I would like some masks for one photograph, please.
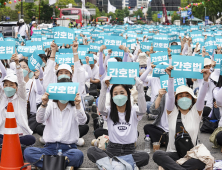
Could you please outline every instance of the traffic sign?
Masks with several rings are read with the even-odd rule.
[[[187,11],[187,15],[191,15],[192,13],[192,11]]]
[[[205,20],[209,20],[209,16],[205,16]]]
[[[191,19],[194,19],[194,16],[192,14]]]
[[[160,14],[158,14],[158,18],[161,18],[163,16]]]

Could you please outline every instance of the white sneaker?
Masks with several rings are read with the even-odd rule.
[[[74,170],[73,166],[67,166],[65,170]]]
[[[86,143],[85,142],[83,138],[79,138],[76,144],[76,145],[81,146],[82,146]]]
[[[39,140],[41,144],[45,144],[45,142],[42,136],[41,138],[40,136]]]

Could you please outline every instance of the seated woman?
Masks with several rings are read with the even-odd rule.
[[[12,74],[6,75],[3,80],[3,86],[4,90],[0,85],[0,104],[1,102],[0,109],[0,139],[0,144],[2,144],[4,131],[5,122],[7,111],[7,106],[9,102],[12,102],[15,111],[15,115],[18,128],[18,131],[20,139],[20,143],[26,146],[34,145],[35,141],[35,137],[31,135],[33,133],[31,129],[30,129],[28,125],[27,110],[27,98],[26,87],[26,83],[24,80],[23,71],[19,63],[19,59],[17,55],[18,54],[13,54],[11,60],[14,60],[16,64],[16,75]]]
[[[178,152],[175,145],[175,135],[178,131],[176,131],[178,122],[178,115],[181,115],[181,118],[180,118],[185,129],[188,132],[192,142],[193,146],[196,146],[198,132],[204,106],[204,98],[206,94],[208,86],[208,79],[210,75],[210,71],[207,69],[202,70],[204,80],[199,92],[197,101],[192,89],[184,85],[177,88],[175,96],[174,95],[174,78],[171,77],[171,71],[173,68],[173,66],[169,66],[166,71],[169,76],[168,85],[168,94],[166,102],[166,108],[168,117],[169,133],[169,141],[166,153],[163,151],[156,151],[153,156],[153,161],[166,170],[183,170],[190,169],[188,170],[204,169],[206,164],[197,159],[190,159],[181,165],[177,164],[176,161],[180,159]]]
[[[153,115],[157,115],[157,117],[153,123],[154,124],[148,124],[144,126],[144,131],[145,135],[149,135],[152,143],[155,142],[160,142],[162,146],[167,146],[168,142],[168,136],[169,128],[166,110],[166,103],[167,93],[166,89],[160,89],[159,92],[158,96],[156,98],[150,108],[150,113]],[[161,138],[161,141],[160,140]]]
[[[89,160],[95,163],[99,160],[103,158],[108,156],[107,153],[109,154],[109,157],[118,156],[122,156],[132,154],[134,161],[138,167],[144,166],[148,164],[149,158],[148,153],[143,152],[135,153],[135,143],[137,140],[138,133],[137,132],[137,127],[138,123],[146,112],[146,103],[143,88],[143,84],[137,76],[136,81],[136,85],[138,93],[138,106],[134,105],[133,107],[131,104],[130,97],[130,93],[129,89],[127,85],[117,84],[113,85],[110,91],[110,106],[105,106],[106,98],[106,93],[108,88],[110,84],[108,76],[107,79],[102,80],[102,86],[100,95],[99,99],[98,108],[99,111],[106,119],[108,127],[109,140],[110,140],[106,150],[106,153],[98,148],[92,147],[88,149],[87,153]]]
[[[78,142],[79,136],[79,125],[83,125],[87,120],[86,114],[80,104],[81,100],[79,93],[78,92],[75,98],[75,101],[57,100],[49,101],[48,97],[49,93],[45,93],[42,98],[42,104],[39,108],[36,116],[37,122],[41,123],[45,123],[45,128],[43,134],[43,138],[46,143],[45,148],[30,147],[24,150],[24,156],[27,162],[33,163],[40,159],[41,155],[57,155],[60,148],[63,153],[63,155],[68,157],[69,163],[67,159],[67,166],[80,167],[83,161],[83,153],[77,149],[76,143]],[[57,81],[60,82],[72,82],[69,78],[63,78]],[[35,166],[42,168],[43,164],[43,160],[42,160],[35,164]]]

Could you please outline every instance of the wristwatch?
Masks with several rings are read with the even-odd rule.
[[[78,55],[78,53],[73,53],[73,55]]]
[[[17,69],[21,68],[21,65],[19,64],[20,65],[16,65],[16,67]]]

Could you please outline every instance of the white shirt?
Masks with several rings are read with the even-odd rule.
[[[36,119],[38,123],[44,123],[45,121],[45,128],[43,134],[43,138],[46,143],[53,143],[58,142],[66,144],[70,144],[77,143],[77,142],[79,138],[79,125],[84,125],[87,120],[87,118],[82,108],[78,110],[75,106],[71,106],[69,102],[65,109],[61,111],[56,103],[51,100],[50,100],[47,107],[46,108],[40,107],[39,108],[36,115]]]
[[[18,89],[14,96],[11,98],[9,98],[6,96],[2,87],[0,87],[0,114],[0,134],[4,134],[5,124],[5,122],[7,111],[5,107],[7,106],[9,102],[12,102],[14,108],[14,112],[17,124],[17,129],[19,134],[22,135],[30,135],[33,133],[31,129],[29,128],[27,114],[27,103],[26,96],[27,98],[26,91],[26,84],[24,80],[23,73],[22,69],[20,68],[21,69],[16,69],[16,74],[18,78]]]
[[[138,135],[137,130],[138,123],[142,118],[144,116],[137,116],[137,112],[139,112],[139,110],[138,106],[134,105],[131,109],[131,114],[130,118],[129,123],[126,122],[125,117],[126,112],[122,113],[118,112],[119,119],[119,123],[114,124],[114,123],[110,118],[110,106],[107,106],[108,115],[106,119],[108,127],[109,139],[112,143],[124,144],[128,144],[135,143],[137,140]]]
[[[99,67],[96,65],[95,64],[92,70],[92,77],[91,75],[92,80],[100,80],[99,75]]]
[[[15,34],[16,32],[21,35],[20,36],[24,36],[27,37],[26,31],[28,31],[28,28],[26,24],[23,25],[20,27],[20,30],[18,26],[17,27],[15,27]],[[19,29],[19,30],[18,29]]]
[[[199,129],[199,127],[202,115],[200,117],[198,112],[196,106],[196,104],[194,104],[191,110],[185,115],[181,114],[181,116],[182,122],[186,130],[189,134],[192,140],[193,145],[196,146],[196,142]],[[176,106],[175,106],[172,112],[168,115],[169,131],[169,142],[167,148],[167,152],[176,152],[175,143],[175,134],[177,117],[179,113],[179,112]]]
[[[169,128],[167,115],[166,106],[167,100],[166,102],[168,94],[169,93],[166,93],[165,98],[165,102],[164,111],[161,118],[160,123],[161,124],[157,125],[159,127],[165,131],[165,132],[169,132]]]
[[[219,106],[220,116],[221,117],[219,122],[218,124],[218,127],[222,127],[222,101],[221,103],[222,100],[218,101],[217,99],[216,102],[218,108]],[[219,92],[221,88],[217,87],[213,90],[213,95],[215,99],[216,97]],[[220,97],[219,99],[221,99],[221,95],[219,93]]]
[[[155,99],[155,96],[158,95],[159,91],[160,88],[161,90],[160,79],[157,77],[153,77],[147,76],[146,80],[144,81],[147,82],[148,82],[148,86],[152,88],[151,95],[151,101],[152,103]]]
[[[39,79],[35,80],[37,79],[29,79],[29,80],[26,84],[27,102],[28,101],[28,97],[29,98],[30,106],[30,112],[31,114],[35,114],[37,110],[36,105],[37,94],[42,95],[43,95],[43,88],[41,84]],[[31,85],[32,85],[31,94],[30,91]],[[29,92],[30,94],[30,98],[29,96]],[[33,85],[32,83],[33,81]]]

